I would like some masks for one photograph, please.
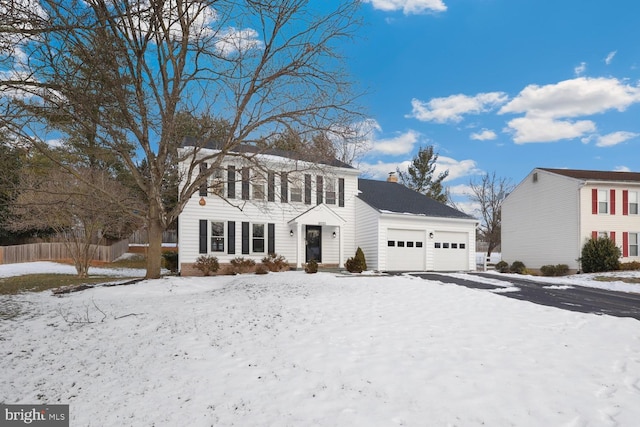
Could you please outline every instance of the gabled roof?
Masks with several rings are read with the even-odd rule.
[[[230,151],[238,153],[269,155],[288,159],[308,162],[313,163],[318,163],[341,168],[354,169],[354,167],[335,158],[330,158],[322,159],[310,152],[305,152],[289,151],[273,148],[264,149],[254,145],[244,144],[239,144]],[[201,147],[220,151],[223,147],[218,141],[209,141]],[[190,146],[194,147],[199,145],[197,140],[188,136],[184,140],[181,146],[186,147]]]
[[[432,217],[474,219],[474,218],[464,213],[424,195],[408,188],[401,184],[392,182],[363,179],[358,179],[358,187],[361,193],[357,196],[367,204],[381,212],[399,213],[401,214],[405,213]]]
[[[584,170],[566,169],[538,168],[538,169],[556,174],[581,180],[598,181],[612,181],[635,182],[640,182],[640,173],[634,172],[625,172],[603,171]]]

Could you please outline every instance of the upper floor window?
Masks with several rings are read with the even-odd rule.
[[[253,199],[258,200],[265,200],[265,182],[264,178],[261,174],[257,173],[253,175],[252,185]]]
[[[639,201],[638,192],[629,192],[628,195],[628,210],[629,214],[637,215],[638,213],[638,203]]]
[[[606,214],[609,213],[609,196],[608,198],[609,192],[606,190],[598,190],[598,213],[602,214]]]
[[[329,204],[334,204],[335,206],[336,200],[336,196],[335,179],[333,178],[325,178],[326,196],[326,203]]]
[[[212,193],[220,196],[223,195],[224,189],[224,183],[223,170],[219,168],[216,168],[213,173],[211,177],[211,184],[210,188]]]
[[[302,183],[300,180],[294,179],[292,183],[291,182],[290,193],[290,201],[293,202],[302,202],[302,196],[303,192]]]
[[[638,250],[639,246],[639,240],[640,233],[630,233],[628,234],[629,256],[638,256],[639,254]]]

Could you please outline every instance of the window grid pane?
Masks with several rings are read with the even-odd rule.
[[[211,252],[224,252],[224,222],[211,222]]]

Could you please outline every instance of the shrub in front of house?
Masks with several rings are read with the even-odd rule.
[[[367,266],[365,257],[364,253],[360,247],[358,247],[356,251],[355,258],[359,262],[361,266],[363,271],[367,271]]]
[[[255,274],[261,275],[268,274],[270,270],[269,269],[265,264],[257,264],[255,268]]]
[[[173,273],[177,273],[178,269],[178,252],[174,251],[170,251],[166,252],[163,252],[162,256],[163,258],[163,264],[165,268],[169,270]]]
[[[581,262],[582,270],[586,273],[597,272],[614,271],[619,269],[620,265],[619,259],[621,255],[620,249],[615,244],[612,240],[606,237],[594,239],[590,238],[584,245],[581,252],[581,256],[579,260]]]
[[[514,261],[509,268],[510,272],[518,274],[524,274],[527,272],[526,267],[524,263],[520,261]]]
[[[311,259],[310,261],[306,263],[305,268],[304,267],[305,272],[310,274],[317,273],[318,269],[318,264],[316,260],[315,259]]]
[[[247,259],[243,257],[237,257],[229,261],[235,274],[241,274],[251,272],[253,271],[256,264],[254,260],[251,259]]]
[[[632,262],[621,263],[619,267],[620,270],[627,271],[631,271],[640,270],[640,262],[636,261],[632,261]]]
[[[506,261],[502,260],[495,264],[495,270],[501,273],[508,273],[509,271],[509,265]]]
[[[195,261],[194,267],[202,272],[204,276],[208,276],[213,273],[217,272],[219,268],[219,263],[217,257],[214,256],[202,255]]]
[[[266,266],[268,270],[274,272],[287,271],[290,267],[284,256],[273,253],[262,259],[262,264]]]
[[[568,265],[564,264],[559,264],[555,265],[545,265],[540,268],[540,270],[543,276],[562,276],[567,275],[569,269]]]

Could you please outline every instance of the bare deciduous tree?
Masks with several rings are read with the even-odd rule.
[[[85,167],[76,169],[72,172],[58,168],[43,169],[26,167],[22,170],[19,194],[11,205],[11,218],[8,226],[16,231],[38,228],[52,228],[61,237],[71,256],[79,277],[87,277],[90,264],[100,244],[104,241],[106,236],[117,237],[128,236],[135,224],[135,217],[132,213],[137,203],[130,191],[106,172]]]
[[[468,194],[471,201],[478,206],[477,209],[481,219],[479,230],[480,238],[487,242],[488,246],[487,251],[487,256],[490,256],[493,250],[501,244],[501,209],[503,201],[513,189],[513,185],[509,179],[497,177],[495,171],[491,174],[485,174],[478,180],[471,180],[469,185],[472,193]]]
[[[68,136],[70,127],[90,137],[92,147],[116,155],[126,167],[146,204],[145,220],[149,234],[147,278],[160,276],[162,231],[177,218],[190,197],[234,148],[276,135],[289,128],[336,132],[354,122],[357,116],[350,84],[337,49],[339,44],[352,37],[357,21],[355,14],[359,1],[310,2],[306,0],[268,1],[172,0],[69,0],[16,0],[2,6],[0,21],[0,125],[12,135],[28,139],[33,147],[54,158],[46,142]],[[205,154],[198,143],[178,157],[180,114],[214,117],[225,121],[229,127],[226,137],[217,143],[221,150]],[[183,185],[173,206],[167,206],[162,194],[164,175],[181,160],[188,166],[182,170]],[[203,174],[199,165],[206,162],[210,167]],[[196,134],[194,139],[204,144],[203,134]]]

